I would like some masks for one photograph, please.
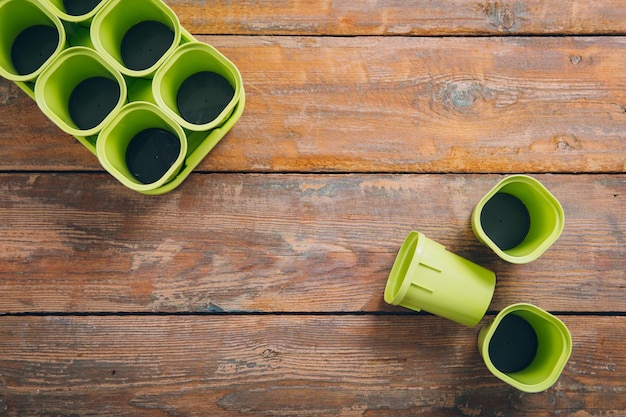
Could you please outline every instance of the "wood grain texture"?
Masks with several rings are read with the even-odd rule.
[[[482,173],[527,172],[624,172],[626,101],[626,41],[621,37],[444,38],[361,37],[351,38],[217,36],[200,38],[230,57],[242,72],[247,95],[246,109],[239,122],[197,169],[201,171],[251,172],[437,172]],[[0,81],[0,170],[49,170],[53,171],[102,170],[96,158],[74,140],[49,123],[29,98],[8,81]]]
[[[571,331],[575,347],[571,358],[555,388],[535,395],[522,394],[492,376],[483,364],[476,345],[478,328],[470,329],[435,317],[363,316],[226,316],[146,317],[0,317],[0,416],[46,415],[141,416],[338,416],[353,417],[408,416],[453,417],[470,416],[546,417],[558,415],[579,416],[621,416],[626,408],[625,381],[626,339],[624,317],[561,317]]]
[[[95,157],[44,117],[34,102],[10,82],[0,79],[0,416],[233,417],[241,416],[440,417],[626,417],[626,377],[626,210],[626,3],[622,0],[460,0],[436,3],[430,0],[274,1],[165,0],[177,13],[184,27],[231,59],[242,72],[248,102],[241,120],[179,188],[164,196],[146,197],[128,190],[103,171]],[[434,316],[387,305],[383,300],[384,285],[401,243],[410,230],[419,230],[458,254],[497,272],[497,288],[485,321],[510,303],[530,302],[557,314],[572,331],[573,354],[556,386],[540,394],[524,394],[493,377],[484,366],[476,345],[478,331]],[[539,259],[527,265],[507,265],[473,237],[469,218],[474,205],[505,173],[532,173],[562,202],[567,220],[562,237]]]
[[[497,272],[498,286],[491,309],[499,309],[514,302],[532,302],[554,311],[624,311],[626,220],[624,206],[626,175],[537,175],[562,203],[566,216],[566,227],[560,239],[537,261],[524,265],[507,264],[473,238],[469,218],[474,205],[502,178],[497,175],[363,175],[193,174],[177,191],[156,198],[135,194],[105,174],[6,174],[0,176],[0,312],[192,311],[301,312],[392,311],[382,300],[384,286],[399,247],[410,230],[419,230],[456,253]]]
[[[549,2],[538,0],[488,0],[484,1],[468,0],[456,0],[452,2],[436,2],[421,0],[408,2],[401,0],[301,1],[246,0],[242,1],[176,0],[166,0],[181,18],[181,23],[191,32],[201,34],[253,34],[339,36],[369,35],[422,36],[471,35],[548,34],[621,34],[626,32],[626,8],[622,0],[604,0],[591,2],[583,0],[565,0]]]

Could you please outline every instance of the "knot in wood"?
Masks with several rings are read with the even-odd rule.
[[[517,16],[520,11],[521,6],[516,3],[511,6],[501,1],[489,1],[481,7],[486,16],[493,21],[494,24],[500,32],[513,32],[517,27]]]
[[[477,82],[472,80],[465,80],[451,83],[445,86],[442,96],[445,108],[456,110],[454,111],[465,114],[472,114],[479,113],[482,107],[479,104],[494,97],[493,91]]]
[[[555,137],[555,146],[557,150],[561,151],[565,151],[578,150],[582,148],[582,144],[576,136],[572,135],[563,135]]]
[[[267,359],[269,359],[277,357],[279,354],[278,352],[272,349],[268,348],[262,352],[262,356]]]
[[[570,56],[570,62],[575,65],[579,64],[582,60],[582,57],[578,55],[573,55],[575,56]]]
[[[508,8],[505,8],[501,16],[501,27],[506,30],[509,31],[513,29],[516,21],[515,15],[513,11],[507,7]]]

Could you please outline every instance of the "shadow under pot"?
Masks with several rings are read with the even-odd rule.
[[[479,350],[488,369],[501,380],[522,391],[531,393],[543,391],[549,388],[556,382],[564,368],[571,353],[572,345],[571,336],[565,324],[553,315],[531,304],[519,303],[507,307],[480,330],[478,344]]]
[[[91,38],[96,49],[114,64],[117,69],[125,75],[140,78],[149,78],[181,42],[181,28],[176,14],[160,0],[135,0],[131,1],[117,0],[110,0],[94,18],[91,27]]]
[[[88,25],[91,20],[98,11],[103,7],[107,0],[40,0],[45,4],[60,18],[65,21],[73,23],[78,23],[82,25]]]
[[[93,50],[85,47],[73,47],[62,52],[41,75],[35,87],[35,95],[37,102],[43,113],[65,132],[75,136],[87,137],[97,134],[122,106],[126,102],[127,87],[121,74]]]
[[[106,170],[123,184],[129,188],[139,192],[147,192],[162,186],[175,177],[183,166],[187,150],[187,141],[183,129],[160,109],[151,103],[145,102],[135,102],[124,106],[111,122],[100,133],[97,143],[97,155],[102,165]]]
[[[50,11],[36,1],[30,0],[9,0],[0,3],[0,75],[12,81],[19,82],[26,82],[34,80],[52,60],[57,55],[64,49],[66,41],[66,34],[61,20]]]
[[[241,96],[242,90],[242,77],[236,66],[212,46],[197,42],[189,42],[178,47],[156,73],[152,85],[154,98],[158,105],[169,115],[186,129],[194,131],[206,131],[216,128],[225,122],[233,111]]]
[[[562,207],[558,201],[537,179],[524,175],[513,175],[503,179],[482,199],[473,210],[471,222],[473,231],[478,240],[491,249],[500,257],[509,262],[519,264],[531,262],[536,259],[556,241],[562,232],[564,225],[564,215]]]

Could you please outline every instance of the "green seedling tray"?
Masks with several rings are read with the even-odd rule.
[[[135,190],[139,193],[150,195],[157,195],[166,193],[178,187],[232,128],[242,115],[245,105],[245,91],[241,84],[241,92],[232,112],[219,126],[207,131],[195,131],[184,129],[188,146],[182,167],[175,177],[160,187],[148,190]],[[138,101],[147,101],[157,104],[150,91],[153,79],[124,76],[128,91],[127,103]],[[93,48],[89,36],[89,27],[78,23],[63,21],[67,39],[66,49],[78,45]],[[98,134],[91,136],[73,136],[97,158],[96,144],[98,140]],[[35,100],[35,81],[13,81],[16,85],[26,93],[31,99]],[[185,28],[181,27],[181,40],[179,45],[191,42],[200,42],[196,39]]]

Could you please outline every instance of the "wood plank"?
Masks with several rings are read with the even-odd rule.
[[[552,311],[624,311],[626,214],[623,208],[626,195],[626,175],[536,175],[561,202],[566,214],[566,227],[560,239],[537,261],[524,265],[507,264],[473,238],[469,218],[474,205],[502,176],[494,175],[362,175],[194,174],[174,192],[158,197],[147,197],[128,190],[105,174],[0,174],[0,305],[0,312],[228,311],[269,312],[405,311],[383,303],[383,288],[400,245],[410,230],[418,230],[446,246],[449,250],[495,271],[499,282],[491,309],[498,309],[514,302],[532,302]]]
[[[475,416],[545,417],[557,415],[584,416],[621,416],[626,406],[624,382],[626,374],[626,333],[617,330],[626,327],[626,317],[561,317],[571,330],[574,342],[573,354],[557,384],[546,392],[530,395],[519,392],[493,377],[483,364],[475,344],[478,328],[469,329],[435,317],[359,316],[226,316],[80,317],[0,317],[0,412],[7,416],[29,415],[204,416],[284,415],[293,416],[427,416],[432,417]]]
[[[626,8],[621,0],[604,0],[593,2],[581,0],[561,0],[557,2],[547,2],[539,0],[488,0],[484,1],[458,0],[451,2],[435,2],[424,0],[407,2],[402,0],[366,0],[313,2],[309,1],[281,1],[278,7],[276,1],[267,0],[219,1],[203,1],[165,0],[179,15],[182,24],[193,33],[216,34],[328,35],[335,36],[374,35],[410,35],[431,36],[454,35],[551,34],[620,34],[626,32]]]
[[[253,172],[490,172],[624,172],[626,145],[623,126],[626,121],[626,39],[618,37],[451,38],[315,38],[307,37],[219,36],[200,39],[216,46],[241,69],[247,93],[246,111],[235,127],[200,166],[199,171]],[[45,119],[27,97],[9,82],[0,80],[0,170],[102,170],[95,157]]]

